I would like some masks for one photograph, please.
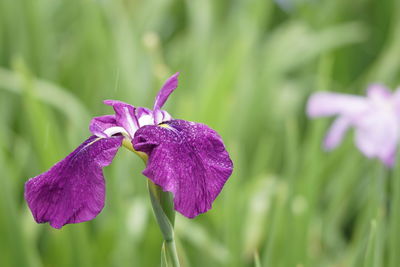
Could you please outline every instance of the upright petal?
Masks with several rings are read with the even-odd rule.
[[[119,126],[123,127],[129,134],[133,139],[134,134],[139,127],[139,125],[135,112],[135,107],[129,104],[125,103],[121,101],[111,100],[106,100],[105,99],[104,104],[111,106],[112,106],[116,114],[116,121],[118,125]]]
[[[132,142],[135,150],[145,152],[149,157],[147,167],[142,173],[158,185],[165,191],[173,192],[175,209],[185,216],[191,218],[205,212],[211,208],[213,202],[220,192],[233,170],[233,164],[228,154],[220,137],[216,132],[205,125],[197,123],[180,120],[174,120],[158,125],[144,126],[137,131]]]
[[[142,107],[138,107],[136,111],[138,121],[139,125],[139,128],[146,125],[152,125],[154,124],[154,120],[153,111],[147,108]]]
[[[169,78],[167,80],[162,87],[158,93],[158,95],[156,97],[154,107],[153,109],[155,110],[157,109],[161,109],[162,107],[165,103],[171,93],[177,88],[178,84],[178,80],[179,72],[177,72]]]
[[[178,80],[179,72],[177,72],[168,79],[160,90],[155,100],[153,111],[154,120],[154,124],[158,124],[164,121],[164,115],[161,109],[171,93],[175,90],[178,85]]]
[[[312,95],[309,99],[307,106],[307,112],[308,116],[313,117],[318,117],[336,115],[340,114],[348,116],[357,116],[361,112],[362,112],[368,107],[368,103],[366,98],[362,97],[343,94],[324,92],[320,92]]]
[[[170,114],[168,112],[164,110],[159,110],[161,111],[162,119],[161,117],[161,122],[165,122],[171,120],[172,120],[172,118]]]
[[[105,131],[110,128],[113,127],[117,127],[115,115],[103,115],[105,116],[94,117],[91,121],[89,127],[90,132],[95,135],[99,137],[108,137],[107,133]]]
[[[60,229],[64,224],[78,223],[90,220],[97,216],[104,206],[105,192],[105,185],[102,168],[110,164],[122,142],[122,137],[100,138],[95,136],[91,136],[75,150],[64,159],[56,164],[46,172],[28,180],[25,185],[25,198],[32,213],[35,219],[39,223],[49,222],[52,227]]]

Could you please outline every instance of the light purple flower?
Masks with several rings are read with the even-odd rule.
[[[37,223],[49,222],[52,227],[59,228],[66,224],[83,222],[95,218],[101,211],[104,206],[105,194],[105,184],[102,168],[110,164],[120,146],[126,141],[132,144],[135,150],[146,153],[148,157],[148,162],[143,174],[164,190],[171,192],[174,196],[174,208],[188,218],[192,218],[209,210],[233,170],[233,164],[220,136],[206,125],[182,120],[173,120],[169,113],[161,109],[168,98],[178,85],[178,72],[168,79],[159,92],[156,98],[153,110],[142,107],[137,108],[121,101],[107,100],[103,102],[113,107],[115,114],[92,118],[89,128],[93,136],[90,137],[67,157],[56,164],[46,172],[28,180],[25,185],[25,198]]]
[[[349,127],[354,127],[355,131],[355,144],[362,153],[369,158],[378,158],[387,166],[392,167],[396,160],[396,154],[400,131],[400,88],[393,93],[383,86],[375,84],[368,88],[366,97],[335,93],[325,92],[316,93],[310,97],[307,107],[307,112],[310,117],[320,117],[338,115],[328,132],[324,142],[324,147],[329,150],[338,146]]]

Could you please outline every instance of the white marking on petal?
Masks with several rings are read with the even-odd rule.
[[[105,134],[109,137],[113,136],[112,135],[120,133],[121,134],[127,137],[131,137],[130,136],[128,133],[123,127],[115,126],[116,127],[111,127],[104,130],[104,134]]]
[[[129,112],[129,109],[126,107],[124,107],[124,110],[125,114],[128,124],[129,129],[127,129],[129,133],[131,136],[132,139],[134,135],[134,134],[138,128],[135,124]]]
[[[171,120],[172,118],[172,117],[167,111],[163,110],[161,110],[162,116],[163,114],[162,122]]]
[[[154,119],[152,115],[150,114],[144,114],[138,118],[140,128],[141,127],[147,125],[154,125]]]
[[[154,120],[154,124],[158,124],[162,122],[163,116],[160,110],[158,109],[157,109],[153,111]]]

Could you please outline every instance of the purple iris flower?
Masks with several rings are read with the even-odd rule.
[[[368,158],[379,158],[387,167],[393,167],[396,160],[396,152],[399,139],[400,129],[400,88],[393,93],[382,85],[375,84],[368,87],[366,97],[349,95],[336,93],[322,92],[316,93],[310,97],[307,107],[307,112],[310,117],[320,117],[338,115],[328,132],[324,142],[324,147],[329,150],[334,148],[339,145],[345,133],[350,127],[354,127],[355,131],[355,143],[359,150]]]
[[[233,164],[218,133],[203,124],[180,120],[174,120],[166,111],[161,109],[169,96],[178,85],[178,72],[168,79],[159,92],[156,98],[153,110],[142,107],[137,108],[123,102],[108,99],[104,103],[113,107],[115,114],[92,118],[89,129],[93,135],[86,140],[76,149],[64,159],[57,163],[46,172],[28,180],[25,185],[25,198],[37,223],[49,222],[52,227],[59,228],[66,224],[84,222],[92,219],[98,215],[104,206],[105,194],[105,183],[102,168],[110,164],[120,146],[123,145],[148,155],[148,162],[143,174],[165,191],[171,192],[174,196],[174,208],[189,219],[209,210],[233,170]]]

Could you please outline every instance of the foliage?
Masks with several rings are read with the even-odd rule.
[[[107,200],[105,210],[93,221],[55,230],[46,225],[36,225],[23,200],[23,185],[26,180],[44,171],[80,144],[90,134],[87,129],[90,117],[111,113],[102,103],[102,99],[118,99],[136,105],[151,106],[153,96],[169,74],[181,70],[180,85],[166,107],[174,117],[206,123],[221,134],[235,164],[235,170],[211,211],[193,220],[176,215],[176,241],[183,266],[396,266],[400,261],[400,178],[397,170],[387,171],[379,163],[363,158],[348,137],[339,149],[327,154],[320,147],[328,120],[308,121],[304,113],[305,101],[311,92],[321,89],[361,94],[368,83],[381,82],[393,88],[400,83],[400,0],[321,1],[307,0],[280,0],[281,5],[271,1],[143,0],[0,0],[0,171],[0,266],[99,266],[158,266],[160,259],[161,235],[152,214],[141,160],[128,151],[121,151],[106,170]]]

